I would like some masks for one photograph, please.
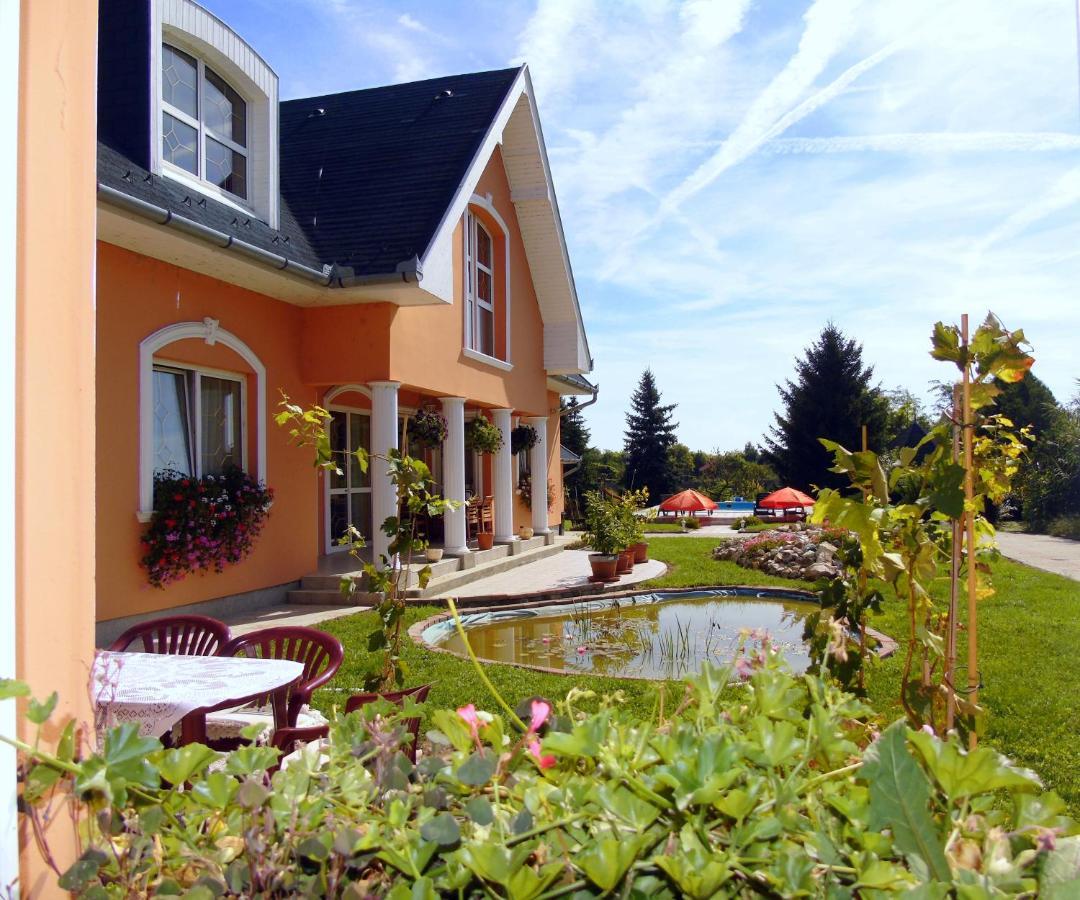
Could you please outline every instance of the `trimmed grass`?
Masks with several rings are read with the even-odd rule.
[[[746,527],[744,530],[749,533],[758,533],[766,531],[777,530],[788,523],[772,523],[764,522],[762,523],[754,524]]]
[[[992,567],[997,593],[980,605],[979,644],[984,686],[979,698],[989,713],[984,740],[1019,763],[1033,769],[1068,802],[1074,815],[1080,814],[1080,667],[1074,664],[1080,640],[1080,583],[1002,559]],[[668,573],[641,586],[649,588],[744,584],[807,588],[807,583],[778,578],[711,558],[711,549],[722,541],[712,538],[656,539],[650,542],[650,555],[669,564]],[[644,717],[653,716],[661,684],[596,676],[551,675],[504,665],[486,665],[484,671],[510,705],[535,695],[562,697],[572,686],[592,690],[599,695],[621,692],[625,705]],[[492,711],[496,706],[469,661],[426,651],[409,642],[404,657],[411,670],[409,684],[433,683],[430,708],[455,708],[470,702]],[[370,661],[365,645],[375,617],[366,613],[324,623],[323,629],[340,637],[347,646],[345,662],[328,689],[317,692],[314,705],[325,711],[359,689]],[[872,667],[867,684],[871,701],[887,722],[902,716],[897,700],[904,645],[892,658]],[[903,642],[907,627],[904,606],[886,591],[885,613],[872,619],[871,624]],[[431,606],[407,611],[409,624],[440,611]],[[665,706],[670,709],[682,690],[676,685],[667,685]],[[934,593],[943,602],[949,586],[941,582]]]
[[[643,529],[645,534],[681,533],[684,529],[680,524],[672,523],[658,523],[646,524]]]

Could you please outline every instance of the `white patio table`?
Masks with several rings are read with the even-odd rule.
[[[303,664],[289,660],[99,651],[91,670],[91,696],[99,729],[107,729],[126,722],[137,722],[140,735],[160,737],[181,721],[182,743],[206,742],[206,713],[244,704],[291,685],[303,674]]]

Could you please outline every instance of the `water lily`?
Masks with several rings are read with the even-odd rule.
[[[588,648],[585,646],[581,646],[577,647],[577,653],[581,655],[583,655],[587,652]]]
[[[541,753],[541,746],[539,741],[535,739],[528,744],[527,749],[529,753],[534,759],[541,770],[546,770],[556,765],[556,759],[554,756],[549,754],[545,755]]]

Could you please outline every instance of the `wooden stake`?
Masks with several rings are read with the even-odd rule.
[[[946,731],[951,730],[955,725],[956,703],[955,686],[955,674],[957,650],[958,603],[961,557],[961,547],[963,539],[962,525],[963,517],[952,522],[950,573],[950,591],[947,624],[946,647],[944,678],[947,693],[946,718]],[[960,425],[961,405],[961,391],[959,385],[954,385],[952,397],[952,461],[957,462],[960,456],[961,429]]]
[[[972,420],[970,366],[966,358],[969,347],[968,317],[966,313],[961,318],[962,345],[965,356],[962,382],[964,478],[967,567],[968,633],[968,680],[969,700],[973,707],[977,704],[979,679],[977,645],[977,617],[976,602],[977,584],[975,530],[974,513],[970,507],[974,497],[973,470],[973,454],[974,424]],[[969,736],[969,748],[974,749],[977,745],[977,736],[973,728]]]
[[[860,691],[865,690],[865,680],[864,675],[867,656],[867,631],[865,619],[866,615],[864,608],[860,613],[859,629],[860,635],[860,664],[858,676],[858,684]],[[866,576],[864,571],[860,570],[858,581],[858,589],[860,593],[860,602],[866,593]],[[864,423],[861,427],[861,447],[863,452],[867,452],[868,446],[867,427]],[[867,498],[867,493],[864,489],[863,494],[864,503]]]

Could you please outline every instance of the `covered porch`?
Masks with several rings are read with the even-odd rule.
[[[441,495],[462,504],[436,520],[424,521],[417,526],[433,548],[441,549],[445,559],[466,557],[481,550],[480,533],[488,533],[494,545],[515,545],[522,525],[531,529],[534,536],[542,538],[550,532],[548,487],[550,475],[548,417],[489,405],[460,396],[440,396],[394,381],[375,381],[364,384],[344,384],[327,390],[323,404],[331,414],[330,439],[340,473],[326,473],[321,483],[322,516],[318,572],[312,574],[339,574],[357,566],[340,541],[350,525],[364,535],[368,545],[359,552],[363,561],[376,561],[387,552],[388,540],[378,526],[388,517],[398,513],[396,495],[385,460],[373,458],[368,472],[362,472],[352,453],[361,446],[375,456],[396,449],[427,462]],[[466,422],[479,417],[493,425],[501,436],[501,447],[491,454],[466,446]],[[420,444],[410,433],[410,423],[420,411],[437,413],[445,422],[445,438],[441,442]],[[533,427],[537,440],[529,450],[516,455],[511,452],[511,432],[519,423]]]

